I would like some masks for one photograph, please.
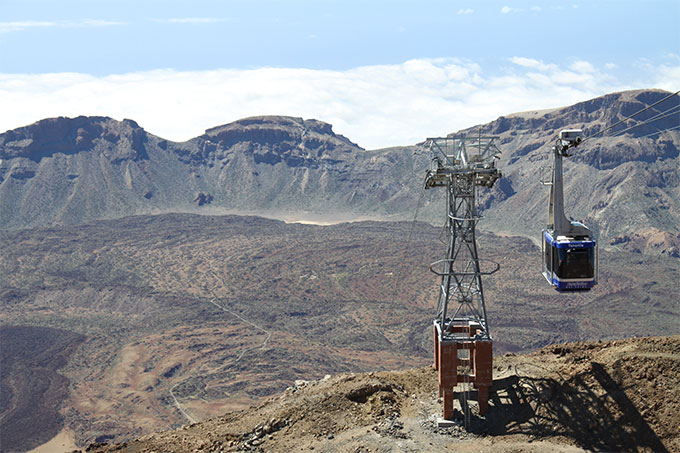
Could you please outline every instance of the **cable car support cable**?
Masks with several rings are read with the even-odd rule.
[[[583,139],[580,143],[584,143],[586,141],[590,140],[590,139],[598,136],[622,123],[655,106],[674,96],[678,95],[680,92],[680,90],[674,93],[669,95],[654,103],[640,110],[610,126],[594,134]]]
[[[635,128],[649,124],[659,120],[667,118],[676,115],[680,114],[680,104],[660,113],[649,119],[620,131],[618,131],[611,135],[611,137],[616,137],[621,135]],[[668,113],[673,110],[675,111]]]

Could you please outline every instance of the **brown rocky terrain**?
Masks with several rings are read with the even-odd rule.
[[[623,249],[639,253],[649,253],[666,255],[674,257],[680,257],[680,234],[674,234],[666,231],[662,231],[655,228],[646,228],[636,232],[631,235],[624,235],[611,239],[610,245],[616,245],[621,244]]]
[[[355,222],[328,226],[293,224],[255,217],[171,214],[155,216],[139,216],[84,225],[4,232],[0,236],[0,326],[45,326],[77,333],[86,338],[60,371],[70,382],[71,391],[60,403],[64,426],[72,431],[76,444],[84,447],[93,441],[124,442],[155,431],[188,424],[251,406],[286,389],[299,379],[313,380],[332,375],[406,369],[431,363],[431,325],[438,281],[427,266],[442,256],[441,228],[422,223]],[[599,286],[591,292],[565,296],[551,289],[540,274],[540,250],[527,239],[480,234],[480,255],[501,263],[501,271],[484,281],[491,332],[495,339],[495,354],[533,350],[555,342],[677,334],[680,317],[677,304],[680,263],[675,258],[601,249]]]
[[[43,327],[27,326],[0,326],[0,451],[25,450],[48,441],[60,431],[63,425],[63,417],[60,412],[62,402],[69,394],[69,380],[57,371],[63,367],[84,338],[80,335],[61,330]]]
[[[680,427],[677,416],[680,405],[680,336],[639,338],[608,342],[587,342],[551,345],[529,355],[508,354],[496,358],[489,413],[484,417],[478,416],[474,392],[456,404],[460,419],[453,427],[439,428],[435,420],[441,409],[436,393],[436,375],[432,367],[396,371],[330,376],[318,381],[301,381],[255,407],[225,414],[219,417],[116,445],[91,444],[86,451],[111,452],[196,452],[251,451],[291,452],[296,451],[343,452],[504,451],[552,452],[599,451],[680,451]],[[468,405],[472,413],[468,421],[464,419],[462,409]]]

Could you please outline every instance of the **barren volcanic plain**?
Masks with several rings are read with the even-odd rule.
[[[441,228],[422,223],[358,222],[324,226],[293,224],[258,217],[169,214],[154,216],[138,216],[83,225],[2,232],[0,243],[1,326],[44,326],[82,337],[82,341],[60,373],[69,380],[71,393],[59,405],[64,425],[72,430],[77,444],[127,441],[152,432],[204,420],[257,403],[288,388],[298,379],[312,380],[342,373],[403,369],[428,365],[431,355],[431,326],[438,279],[428,271],[428,264],[442,257]],[[555,293],[541,278],[538,248],[528,239],[481,234],[480,256],[499,262],[502,270],[485,281],[489,320],[497,354],[530,351],[555,342],[676,334],[680,319],[676,281],[680,278],[680,262],[673,257],[644,255],[618,250],[601,249],[599,287],[588,293],[569,295]],[[2,447],[7,451],[28,449],[38,445],[38,441]]]

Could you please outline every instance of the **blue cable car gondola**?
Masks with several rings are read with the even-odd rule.
[[[558,291],[580,291],[589,290],[597,285],[597,242],[591,235],[590,230],[582,223],[568,220],[564,213],[563,181],[562,170],[562,157],[569,157],[568,150],[581,142],[581,130],[561,130],[557,145],[553,147],[554,157],[554,162],[550,196],[549,217],[549,223],[547,229],[543,230],[542,239],[542,272],[547,281]]]
[[[587,237],[575,238],[568,238],[564,236],[553,237],[553,231],[543,230],[542,248],[543,252],[543,274],[547,281],[558,291],[578,291],[588,290],[597,285],[596,271],[597,267],[597,242]]]

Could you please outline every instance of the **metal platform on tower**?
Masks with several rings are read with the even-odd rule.
[[[475,228],[481,217],[477,214],[476,195],[478,187],[491,188],[502,173],[495,166],[500,151],[494,143],[497,137],[479,135],[471,137],[447,137],[427,139],[425,146],[431,152],[432,164],[426,175],[425,188],[444,187],[447,194],[447,208],[446,227],[448,234],[446,258],[430,264],[430,270],[441,278],[437,311],[434,321],[434,366],[438,371],[440,395],[443,399],[443,419],[452,421],[454,413],[454,397],[458,395],[466,420],[469,415],[467,401],[476,391],[480,414],[485,414],[488,408],[488,390],[492,383],[492,340],[487,319],[482,280],[482,276],[496,272],[500,268],[497,263],[481,260],[478,255]]]

